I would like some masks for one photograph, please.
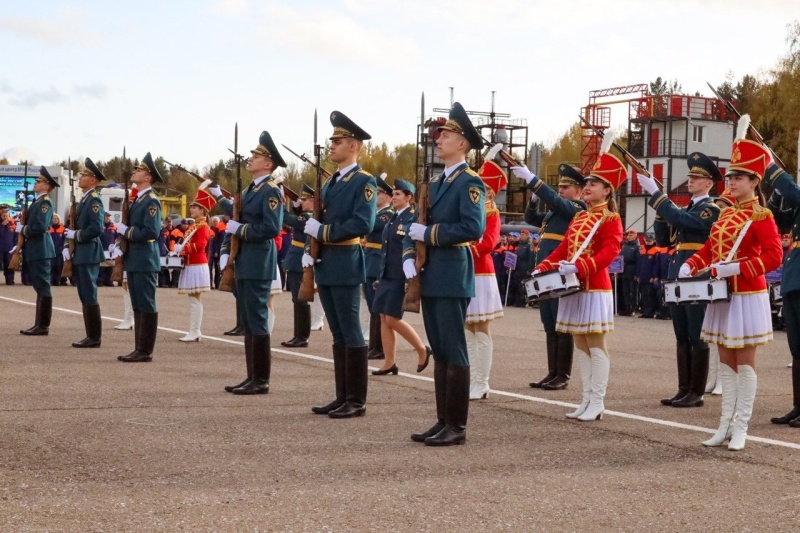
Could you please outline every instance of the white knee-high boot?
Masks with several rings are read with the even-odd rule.
[[[128,290],[123,289],[123,298],[124,312],[123,321],[113,329],[120,330],[131,330],[134,325],[134,314],[131,300],[130,295]]]
[[[478,368],[477,361],[479,357],[476,334],[465,328],[465,335],[468,357],[470,365],[470,382],[469,399],[476,399],[478,378],[477,374]]]
[[[489,385],[489,376],[491,367],[493,352],[493,342],[489,334],[481,332],[476,332],[473,334],[475,346],[476,357],[470,356],[471,381],[470,392],[470,399],[483,399],[488,397]]]
[[[589,405],[591,393],[592,368],[591,359],[587,353],[575,347],[574,350],[574,357],[577,361],[577,365],[580,371],[582,387],[582,396],[581,403],[577,409],[573,412],[566,414],[566,417],[575,419],[582,415]]]
[[[716,432],[710,439],[703,441],[702,445],[711,447],[720,446],[731,437],[737,400],[739,383],[739,376],[733,369],[724,363],[720,363],[719,367],[718,380],[721,384],[722,388],[722,395],[720,424]]]
[[[271,335],[274,328],[275,322],[275,313],[273,309],[269,308],[268,309],[268,334]]]
[[[610,360],[606,353],[600,348],[590,348],[591,370],[591,388],[590,401],[588,406],[582,415],[578,416],[578,420],[585,421],[590,421],[601,419],[604,411],[604,399],[606,392],[609,377],[610,367]]]
[[[718,350],[712,349],[709,354],[709,369],[705,392],[715,395],[722,395],[722,386],[719,374],[720,360]]]
[[[199,297],[189,296],[189,330],[185,336],[179,339],[181,342],[199,342],[201,335],[200,329],[202,321],[203,309],[203,305]]]
[[[311,302],[311,331],[323,330],[324,326],[324,311],[320,299],[319,294],[316,294],[313,302]]]
[[[757,386],[757,376],[754,368],[748,365],[738,365],[738,391],[736,405],[736,412],[733,424],[733,429],[728,447],[729,450],[738,451],[744,448],[750,419],[751,419]]]

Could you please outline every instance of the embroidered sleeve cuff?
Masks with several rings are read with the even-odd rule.
[[[425,243],[434,246],[438,246],[438,236],[439,224],[434,224],[426,228],[425,239]]]
[[[130,227],[125,234],[125,238],[129,240],[132,240],[133,232],[134,227]]]

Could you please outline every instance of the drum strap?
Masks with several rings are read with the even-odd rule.
[[[571,264],[574,264],[586,248],[595,234],[602,222],[602,217],[595,224],[587,237],[583,243],[573,256],[570,261]]]
[[[730,263],[733,259],[743,239],[749,228],[752,223],[752,220],[748,220],[743,227],[738,236],[726,259],[725,258],[725,263]]]

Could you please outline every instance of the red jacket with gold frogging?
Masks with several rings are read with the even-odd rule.
[[[204,218],[198,220],[195,230],[191,234],[191,239],[186,243],[180,253],[185,256],[185,266],[203,264],[208,264],[208,258],[206,252],[211,231]],[[191,232],[187,229],[187,238]]]
[[[758,198],[754,198],[722,210],[716,223],[712,226],[709,238],[703,247],[688,259],[686,263],[691,267],[693,275],[714,263],[724,262],[738,237],[741,229],[748,220],[753,221],[743,239],[733,259],[743,259],[740,263],[740,275],[730,277],[731,294],[746,294],[766,291],[767,285],[764,275],[780,266],[782,259],[782,249],[780,237],[771,211],[758,204]]]
[[[475,274],[478,275],[494,274],[495,272],[492,254],[499,241],[501,223],[499,209],[486,207],[486,227],[482,239],[476,243],[470,245],[475,267]]]
[[[596,223],[600,220],[600,225],[589,243],[575,263],[577,267],[582,289],[588,291],[612,291],[612,285],[608,270],[609,265],[619,255],[623,231],[619,214],[608,210],[606,202],[589,208],[587,211],[581,211],[576,214],[568,227],[563,240],[555,250],[535,268],[541,272],[557,269],[561,260],[569,261],[586,240]]]

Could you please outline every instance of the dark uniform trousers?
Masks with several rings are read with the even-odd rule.
[[[89,306],[98,305],[97,292],[97,281],[99,274],[99,264],[80,264],[73,267],[75,277],[77,281],[77,287],[78,293],[81,303],[85,306]]]

